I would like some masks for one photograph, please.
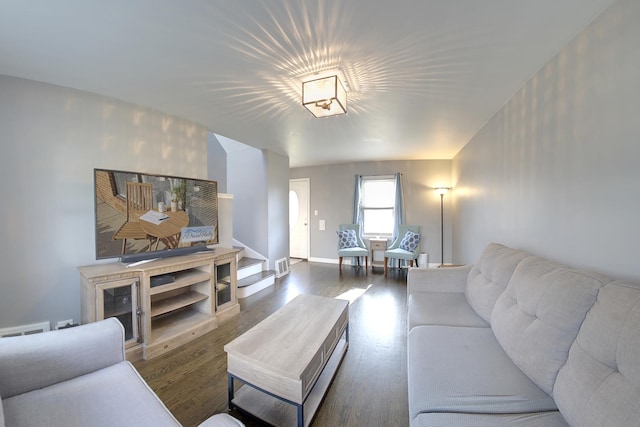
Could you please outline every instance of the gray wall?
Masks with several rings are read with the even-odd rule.
[[[108,168],[203,178],[207,178],[207,158],[201,154],[207,151],[207,133],[204,127],[182,119],[101,96],[7,76],[0,76],[0,139],[1,143],[0,178],[2,185],[2,208],[0,212],[0,239],[4,248],[0,260],[0,328],[44,321],[57,321],[71,318],[80,321],[80,282],[77,266],[95,263],[93,168]]]
[[[451,160],[411,160],[409,161],[395,161],[365,162],[290,169],[290,178],[310,178],[310,259],[322,261],[337,261],[336,247],[337,243],[336,231],[340,223],[352,223],[354,185],[355,175],[384,175],[399,172],[403,173],[403,185],[405,201],[405,223],[413,225],[420,225],[422,234],[420,251],[429,253],[429,262],[440,262],[440,199],[431,187],[451,186]],[[445,195],[445,263],[451,259],[451,209],[450,198]],[[326,231],[319,231],[319,222],[323,218],[326,222]],[[317,209],[318,215],[314,214]]]
[[[269,151],[264,152],[267,162],[268,190],[268,256],[270,263],[270,269],[275,269],[275,261],[279,259],[289,257],[289,158]]]
[[[208,131],[207,138],[207,149],[208,179],[217,181],[218,185],[218,192],[223,193],[227,193],[227,153],[219,142],[214,133]]]
[[[289,172],[288,157],[247,146],[243,149],[235,149],[227,153],[228,169],[228,191],[234,195],[233,221],[234,225],[234,238],[243,244],[263,255],[269,260],[270,269],[273,269],[275,260],[288,256],[289,249],[288,210],[288,176]]]
[[[235,239],[262,254],[268,257],[268,238],[267,234],[268,226],[268,200],[266,163],[262,151],[251,147],[239,150],[233,150],[227,154],[228,167],[227,178],[228,192],[234,195],[233,221],[234,225],[233,235]]]
[[[486,125],[455,158],[453,166],[455,183],[454,262],[473,262],[488,242],[497,241],[570,264],[603,272],[618,278],[640,279],[638,212],[640,208],[640,128],[637,117],[640,98],[640,1],[622,0],[615,3],[541,69]]]

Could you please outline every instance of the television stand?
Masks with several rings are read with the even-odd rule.
[[[239,249],[217,248],[216,250],[149,261],[138,265],[124,265],[118,262],[79,267],[82,284],[82,298],[81,315],[82,323],[89,323],[109,317],[117,317],[125,328],[127,359],[132,360],[153,358],[217,328],[219,323],[239,313],[240,309],[237,299],[237,276],[236,257]]]

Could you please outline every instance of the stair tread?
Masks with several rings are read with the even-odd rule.
[[[254,265],[263,263],[263,260],[252,258],[246,257],[244,257],[239,260],[237,264],[237,268],[239,269],[252,266]]]
[[[275,276],[275,270],[266,270],[246,277],[242,279],[238,280],[238,287],[245,287],[270,277]]]

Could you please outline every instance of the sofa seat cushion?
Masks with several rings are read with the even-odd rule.
[[[463,427],[553,427],[570,427],[558,411],[551,412],[544,412],[521,414],[475,414],[453,413],[435,413],[421,414],[413,420],[410,425],[412,427],[448,427],[452,426]]]
[[[507,288],[498,300],[492,314],[491,326],[501,346],[519,368],[547,393],[551,394],[558,371],[566,361],[569,350],[588,311],[595,301],[600,288],[610,280],[599,274],[578,270],[538,257],[531,256],[521,261],[514,272]]]
[[[560,409],[571,424],[588,427],[605,426],[610,427],[637,426],[640,422],[640,285],[620,282],[611,282],[600,290],[597,300],[587,315],[571,348],[567,361],[558,374],[553,394]]]
[[[416,326],[408,333],[408,388],[410,420],[422,413],[436,412],[485,413],[525,413],[558,410],[553,399],[536,385],[518,369],[502,349],[489,328],[477,328],[442,326]]]
[[[18,395],[3,400],[6,425],[16,427],[34,426],[97,427],[128,426],[134,427],[147,426],[181,426],[148,386],[129,362],[121,362],[116,364],[70,380]]]
[[[488,323],[478,316],[468,303],[463,293],[445,292],[413,292],[408,297],[408,330],[411,330],[414,326],[425,325],[460,326],[473,327],[489,327]]]
[[[490,322],[492,311],[499,296],[504,292],[515,269],[520,261],[530,255],[523,251],[511,248],[495,243],[490,243],[485,249],[478,260],[470,271],[467,279],[465,293],[470,305],[486,322]]]

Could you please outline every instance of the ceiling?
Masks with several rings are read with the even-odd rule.
[[[253,146],[289,156],[291,167],[363,161],[452,158],[525,82],[614,0],[135,0],[3,0],[0,4],[0,73],[97,93],[195,121],[216,134]],[[346,81],[348,114],[316,119],[301,105],[301,79],[328,70],[338,70]]]

